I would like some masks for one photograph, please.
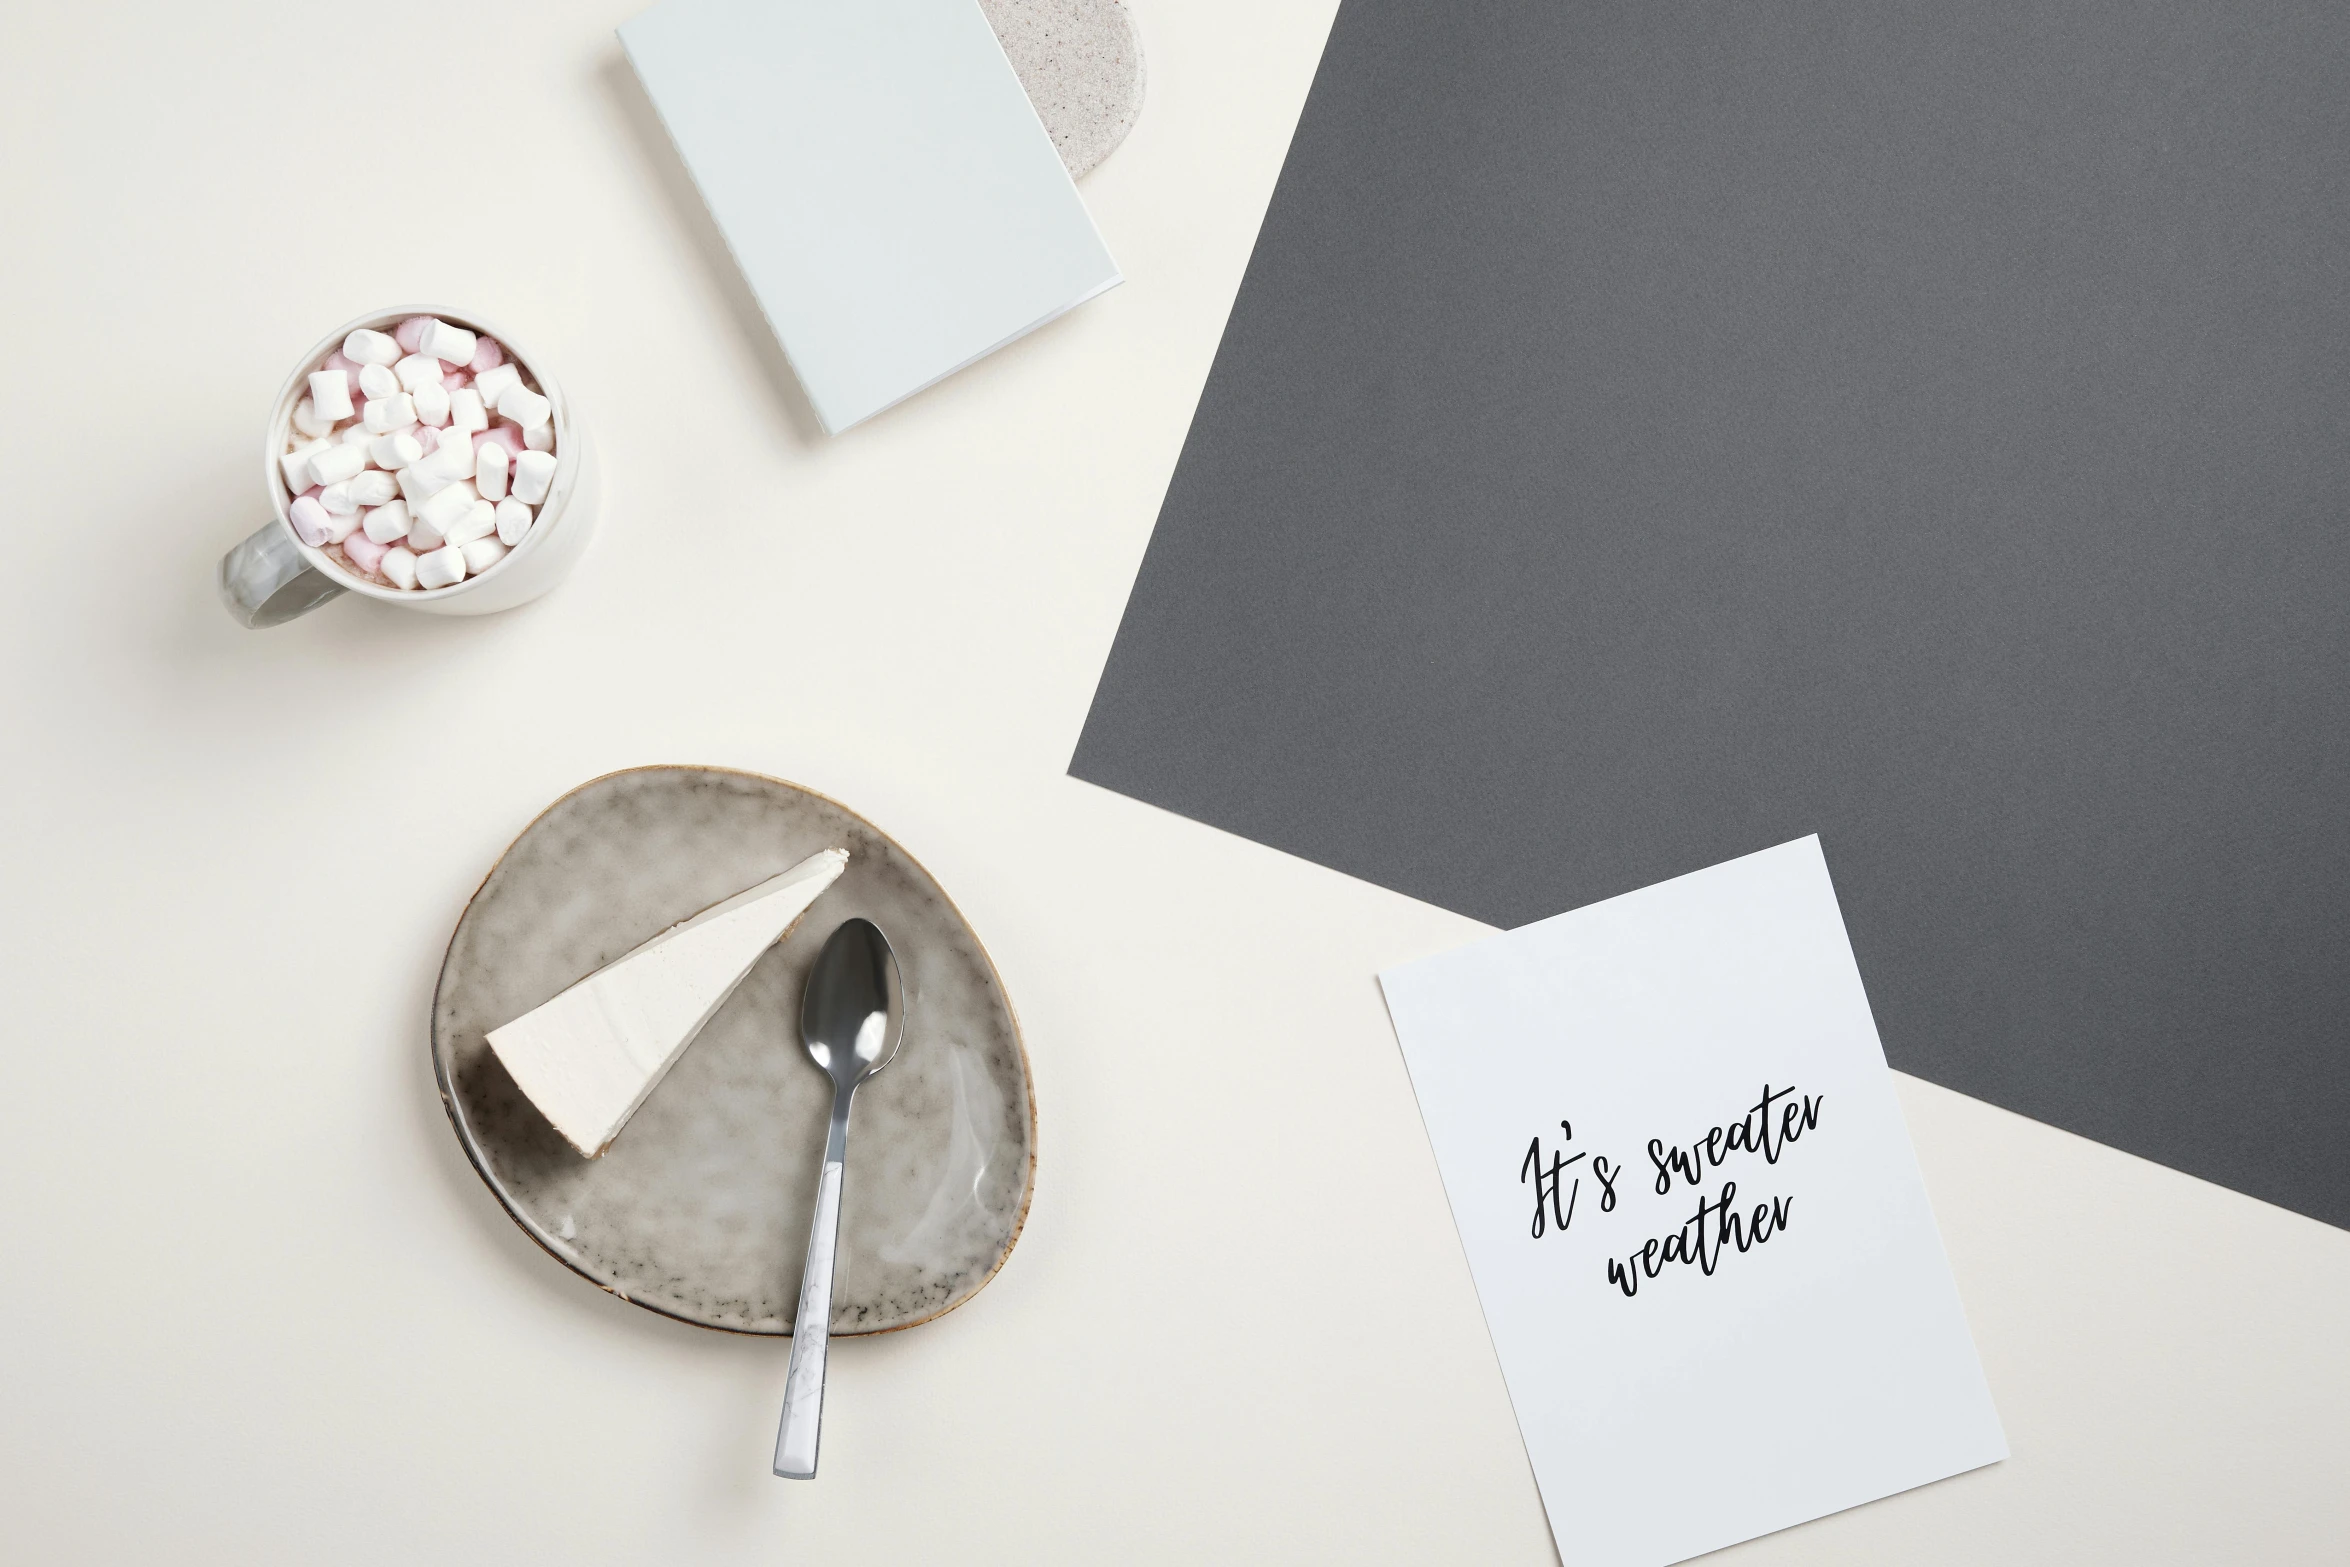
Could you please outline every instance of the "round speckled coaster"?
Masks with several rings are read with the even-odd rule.
[[[870,918],[888,934],[902,966],[908,1010],[899,1054],[855,1099],[831,1331],[875,1333],[925,1322],[976,1294],[1009,1255],[1027,1211],[1033,1172],[1034,1114],[1025,1055],[1007,997],[980,941],[928,873],[884,833],[835,802],[779,780],[719,769],[654,766],[597,778],[556,802],[513,843],[474,895],[451,940],[433,1005],[432,1049],[443,1098],[460,1140],[484,1180],[527,1234],[573,1270],[632,1303],[706,1327],[788,1335],[795,1314],[832,1093],[801,1045],[796,1016],[807,971],[832,928],[851,915]],[[769,950],[599,1159],[582,1158],[515,1087],[484,1035],[676,922],[829,846],[849,850],[848,868],[785,939]]]
[[[1141,42],[1134,18],[1123,0],[979,0],[1027,94],[1073,177],[1082,177],[1101,163],[1125,138],[1142,108],[1145,83]]]

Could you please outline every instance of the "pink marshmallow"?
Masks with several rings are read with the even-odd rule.
[[[408,319],[400,323],[393,333],[396,342],[403,354],[410,355],[419,352],[423,332],[431,318],[419,316]]]
[[[302,492],[296,499],[308,499],[318,501],[322,494],[323,486],[314,484]]]
[[[379,571],[384,556],[392,546],[375,542],[362,530],[353,532],[342,541],[341,547],[346,556],[363,572],[373,574]]]
[[[471,376],[464,370],[456,370],[444,376],[442,384],[444,389],[452,393],[464,389],[472,384]]]
[[[476,374],[496,367],[504,362],[505,356],[501,347],[495,340],[485,335],[477,339],[475,352],[466,368]]]
[[[510,422],[501,422],[487,431],[477,435],[475,445],[477,452],[483,440],[492,441],[505,446],[510,458],[520,455],[526,448],[526,438],[520,427]]]
[[[305,494],[294,501],[288,511],[288,519],[293,529],[302,542],[313,547],[319,547],[329,541],[335,522],[314,495]]]

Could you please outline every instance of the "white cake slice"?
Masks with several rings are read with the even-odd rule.
[[[766,950],[786,933],[846,866],[847,852],[830,848],[668,929],[532,1011],[488,1033],[488,1041],[518,1085],[554,1126],[588,1157],[599,1156]]]

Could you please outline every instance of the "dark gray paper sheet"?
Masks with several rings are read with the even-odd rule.
[[[1898,1068],[2330,1222],[2350,1226],[2350,5],[2272,0],[1711,0],[1345,0],[1072,766],[1078,777],[1508,927],[1818,830],[1890,1055]]]

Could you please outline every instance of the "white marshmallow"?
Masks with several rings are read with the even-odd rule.
[[[393,368],[400,385],[411,394],[425,384],[439,384],[444,374],[439,361],[426,354],[419,353],[400,359]]]
[[[442,472],[430,463],[420,459],[399,471],[397,482],[412,511],[455,481],[455,476]]]
[[[366,430],[363,424],[356,422],[343,428],[335,438],[343,444],[356,444],[372,442],[375,438],[372,433]]]
[[[496,529],[496,508],[490,501],[477,499],[464,515],[453,525],[445,530],[446,541],[451,544],[466,545],[482,538],[494,536]]]
[[[525,448],[532,451],[551,452],[554,445],[554,427],[551,420],[538,426],[527,429],[524,433]]]
[[[423,354],[460,368],[470,363],[477,345],[476,333],[435,318],[427,321],[420,342],[420,350]]]
[[[352,481],[344,481],[324,486],[317,498],[324,509],[331,515],[338,518],[355,516],[359,509],[359,505],[351,493]]]
[[[342,351],[345,357],[363,366],[378,367],[389,366],[401,357],[397,343],[388,333],[362,328],[350,333],[343,342]]]
[[[411,530],[411,518],[406,504],[398,499],[393,499],[363,514],[362,525],[369,539],[379,544],[392,544],[405,538]]]
[[[405,393],[388,398],[371,400],[364,405],[363,420],[366,428],[372,433],[383,434],[406,429],[416,423],[413,399]]]
[[[361,519],[356,511],[349,514],[338,515],[330,512],[326,539],[327,543],[340,544],[360,529]]]
[[[363,508],[382,505],[391,501],[398,494],[396,481],[392,474],[378,469],[370,469],[362,472],[349,481],[348,489],[354,501]]]
[[[474,386],[487,408],[495,408],[503,394],[509,389],[520,384],[520,370],[510,360],[474,377]]]
[[[549,452],[526,451],[514,459],[510,491],[514,499],[535,506],[545,499],[558,463]]]
[[[519,544],[533,523],[534,513],[531,507],[509,497],[496,505],[497,537],[510,548]]]
[[[432,590],[451,586],[465,579],[467,568],[464,551],[459,546],[446,546],[422,555],[416,561],[417,584],[421,589]]]
[[[414,392],[412,400],[419,420],[423,425],[439,427],[449,423],[451,412],[451,396],[437,381],[419,388]]]
[[[368,400],[387,398],[399,393],[402,389],[397,378],[385,364],[371,363],[364,366],[359,373],[359,383],[362,394]]]
[[[308,442],[280,456],[281,468],[288,491],[296,494],[311,487],[310,468],[311,461],[320,454],[333,449],[334,443],[322,439]]]
[[[428,497],[423,505],[412,508],[415,523],[446,540],[458,529],[479,498],[472,485],[465,481],[455,481]]]
[[[403,430],[375,437],[370,446],[370,457],[378,468],[395,472],[402,470],[418,460],[422,454],[421,446],[416,437]]]
[[[453,479],[472,479],[475,474],[477,461],[474,441],[465,433],[452,429],[441,431],[440,447],[426,459],[433,464],[436,471]]]
[[[317,415],[332,420],[347,418],[352,414],[349,377],[342,370],[321,370],[308,376],[310,400]]]
[[[518,384],[506,388],[499,396],[496,406],[499,414],[520,426],[527,432],[549,421],[552,401]]]
[[[470,386],[450,394],[450,423],[452,427],[470,433],[486,430],[489,424],[487,409],[479,392]]]
[[[332,430],[334,421],[319,416],[312,398],[305,397],[298,402],[292,418],[293,427],[306,436],[315,438],[326,435]]]
[[[469,573],[477,575],[494,565],[508,553],[508,547],[493,533],[466,542],[461,547]]]
[[[486,499],[497,502],[506,498],[508,489],[509,457],[502,444],[485,441],[477,446],[474,478],[477,490]]]
[[[404,546],[396,545],[389,549],[378,566],[378,571],[395,586],[404,590],[416,588],[418,580],[418,557]]]
[[[313,484],[326,485],[338,484],[353,477],[366,466],[367,456],[365,450],[354,444],[336,443],[311,458],[309,466]]]
[[[334,521],[315,498],[305,495],[296,498],[289,507],[288,520],[294,531],[303,543],[317,548],[327,542]]]

